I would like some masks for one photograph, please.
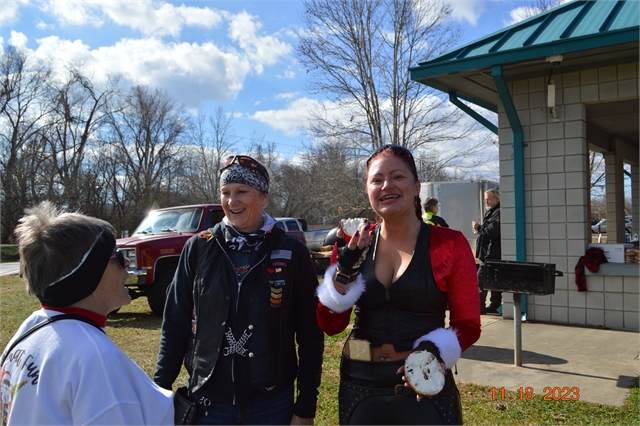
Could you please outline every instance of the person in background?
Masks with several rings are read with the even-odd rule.
[[[187,386],[192,399],[198,402],[195,424],[313,424],[321,375],[324,339],[315,317],[317,277],[314,265],[304,244],[275,226],[276,221],[262,210],[268,204],[269,176],[265,167],[250,156],[235,155],[226,159],[220,172],[220,199],[225,215],[222,222],[188,240],[181,255],[177,271],[169,290],[165,308],[159,352],[154,379],[162,387],[170,390],[183,364],[189,373]],[[297,378],[297,397],[294,405],[294,382]]]
[[[35,207],[27,209],[16,230],[21,262],[20,268],[27,285],[28,293],[39,298],[41,307],[25,320],[9,343],[9,347],[17,342],[13,349],[4,352],[0,374],[2,382],[2,424],[23,424],[40,425],[67,424],[174,425],[174,410],[172,393],[159,387],[123,352],[105,334],[107,314],[131,302],[128,290],[124,287],[129,262],[117,248],[114,228],[106,221],[76,213],[63,213],[47,201]],[[36,325],[44,325],[20,340],[25,331]],[[76,315],[69,319],[65,314]]]
[[[469,244],[461,232],[447,228],[428,225],[421,220],[420,185],[413,156],[406,148],[395,145],[385,145],[374,152],[366,162],[366,192],[371,206],[381,222],[355,233],[337,255],[337,263],[328,268],[318,289],[319,300],[317,314],[320,326],[330,336],[347,329],[352,310],[355,305],[355,320],[352,331],[344,346],[340,367],[339,418],[341,424],[463,424],[460,397],[451,369],[464,351],[477,341],[481,333],[475,263]],[[437,395],[429,397],[418,396],[403,381],[404,362],[412,351],[430,351],[446,368],[444,389]],[[445,313],[448,305],[450,313],[449,327],[445,329]],[[344,232],[339,229],[339,237],[344,237]]]
[[[422,218],[424,222],[431,225],[444,227],[449,228],[449,226],[445,220],[437,215],[439,209],[438,206],[438,199],[431,197],[424,202],[424,212]]]
[[[500,198],[499,191],[495,189],[489,189],[484,194],[484,199],[487,210],[483,218],[482,224],[472,221],[473,232],[479,234],[476,243],[476,257],[482,262],[478,268],[477,274],[480,297],[480,308],[481,314],[492,313],[498,313],[497,309],[502,305],[502,292],[495,291],[491,291],[490,301],[490,305],[486,308],[486,297],[488,292],[482,289],[485,277],[486,271],[485,261],[489,259],[501,259],[501,253],[500,210]]]

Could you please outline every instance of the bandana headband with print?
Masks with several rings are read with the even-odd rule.
[[[264,193],[268,193],[269,185],[267,179],[260,173],[255,170],[244,167],[237,163],[233,163],[222,171],[220,177],[220,187],[230,183],[236,183],[250,186]]]
[[[109,232],[103,230],[98,236],[90,248],[83,256],[78,265],[71,271],[48,285],[42,296],[37,297],[43,305],[54,307],[64,307],[69,306],[83,299],[93,293],[97,287],[107,266],[116,244],[114,236]]]

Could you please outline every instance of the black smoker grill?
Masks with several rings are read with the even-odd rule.
[[[553,294],[555,290],[555,276],[563,276],[563,272],[555,270],[555,264],[499,260],[485,260],[486,271],[484,285],[484,290],[507,292],[535,295],[546,295]]]
[[[538,263],[518,261],[488,260],[485,263],[486,270],[483,290],[489,290],[513,293],[514,311],[514,365],[522,366],[521,320],[522,310],[522,294],[539,295],[547,295],[555,293],[555,276],[563,276],[563,273],[555,269],[555,264]]]

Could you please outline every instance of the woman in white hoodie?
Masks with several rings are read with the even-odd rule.
[[[87,424],[150,425],[175,424],[172,393],[155,385],[142,369],[114,344],[105,333],[107,314],[131,302],[128,291],[124,286],[129,262],[116,247],[115,230],[110,224],[102,220],[77,213],[63,213],[48,202],[27,210],[16,230],[21,261],[21,273],[26,282],[28,292],[39,299],[42,308],[33,313],[23,322],[3,353],[0,375],[2,424]],[[40,326],[28,335],[23,334],[34,327]]]

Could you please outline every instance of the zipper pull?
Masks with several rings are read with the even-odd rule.
[[[208,416],[208,408],[211,404],[211,400],[210,402],[209,398],[201,397],[199,403],[205,407],[205,416]]]

